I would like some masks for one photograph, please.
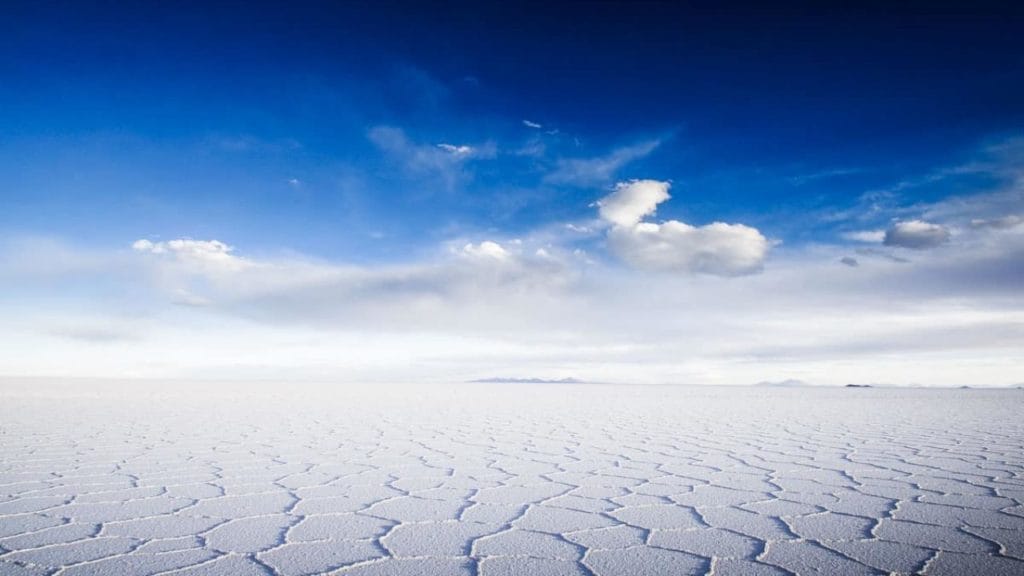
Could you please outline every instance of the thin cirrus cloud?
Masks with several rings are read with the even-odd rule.
[[[1024,222],[1024,218],[1014,214],[1000,217],[972,219],[970,225],[975,228],[990,228],[1000,230],[1008,230],[1016,227]]]
[[[693,226],[677,220],[670,220],[660,223],[643,221],[644,217],[654,214],[658,205],[670,199],[670,183],[653,180],[635,180],[618,184],[612,193],[597,202],[601,218],[611,225],[607,238],[611,251],[629,266],[643,270],[709,274],[721,276],[739,276],[760,272],[771,245],[761,232],[750,226],[717,222],[702,226]]]
[[[546,175],[544,181],[550,184],[556,184],[585,187],[605,184],[613,179],[618,170],[630,163],[645,157],[657,149],[661,144],[660,140],[654,139],[618,148],[603,156],[588,158],[564,158],[558,160],[553,170]]]
[[[450,188],[466,177],[463,165],[470,160],[494,158],[498,152],[494,143],[484,143],[479,145],[455,144],[444,142],[432,144],[414,142],[402,129],[390,126],[378,126],[369,130],[367,134],[368,139],[391,159],[397,160],[404,171],[413,176],[433,175],[440,178],[443,184]]]

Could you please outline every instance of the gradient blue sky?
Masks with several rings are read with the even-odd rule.
[[[86,374],[192,377],[236,374],[348,379],[466,378],[513,375],[627,381],[739,383],[792,377],[826,383],[869,381],[1009,384],[1024,380],[1020,359],[1023,273],[1024,63],[1021,10],[985,3],[834,6],[648,2],[472,3],[446,8],[400,3],[35,3],[7,5],[0,27],[0,279],[9,343],[0,374],[71,374],[79,363]],[[358,366],[333,354],[359,342],[382,360]],[[640,216],[617,220],[603,211],[618,193]],[[418,358],[399,371],[383,351],[397,346]],[[150,360],[169,347],[178,355],[163,365]],[[649,197],[660,184],[672,199]]]

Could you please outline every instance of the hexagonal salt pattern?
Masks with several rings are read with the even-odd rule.
[[[1024,390],[796,389],[523,385],[332,387],[327,386],[5,381],[0,387],[0,574],[264,574],[284,576],[312,574],[622,575],[663,574],[1024,574]]]

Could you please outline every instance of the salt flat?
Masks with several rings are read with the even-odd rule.
[[[0,574],[594,574],[602,576],[657,574],[1024,574],[1024,390],[981,390],[643,387],[575,385],[492,385],[332,387],[310,385],[5,381],[0,388]]]

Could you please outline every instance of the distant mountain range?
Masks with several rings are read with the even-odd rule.
[[[803,387],[812,386],[812,384],[801,380],[793,379],[786,379],[788,380],[774,381],[762,381],[755,384],[754,386],[761,387]]]

